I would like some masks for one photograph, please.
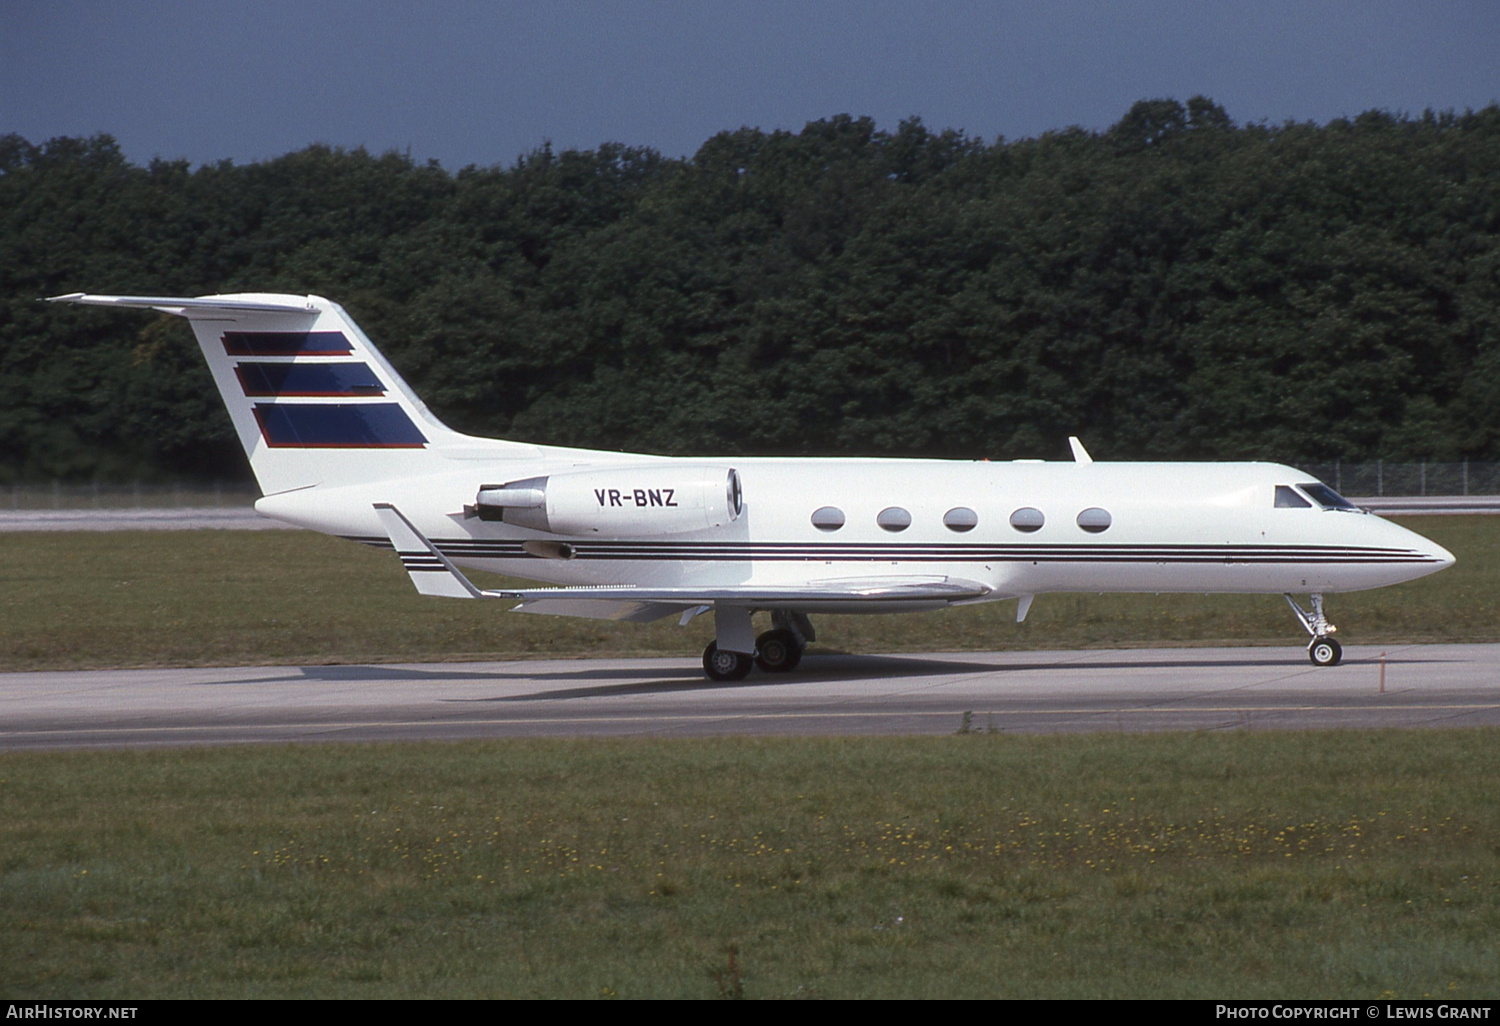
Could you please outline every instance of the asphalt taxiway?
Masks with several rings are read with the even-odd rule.
[[[647,737],[830,734],[950,734],[963,729],[1023,733],[1046,732],[1454,727],[1500,725],[1500,645],[1350,646],[1340,667],[1316,669],[1297,648],[1160,649],[895,655],[810,655],[793,675],[758,674],[731,685],[706,681],[694,659],[631,659],[333,666],[283,666],[0,674],[0,750],[571,736]]]

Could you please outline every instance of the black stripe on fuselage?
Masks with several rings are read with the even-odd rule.
[[[967,562],[1241,564],[1378,564],[1438,562],[1437,557],[1414,550],[1366,547],[1320,546],[1142,545],[1008,545],[925,543],[815,543],[737,542],[711,543],[649,541],[633,542],[590,542],[569,540],[575,559],[613,561]],[[476,539],[442,539],[433,543],[448,558],[487,559],[541,559],[524,551],[520,542]],[[390,541],[374,536],[347,536],[374,547],[391,548]]]

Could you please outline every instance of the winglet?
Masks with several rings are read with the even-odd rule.
[[[394,547],[418,592],[423,595],[440,597],[469,598],[497,597],[475,587],[394,505],[387,503],[374,503],[374,508]]]
[[[1076,463],[1082,465],[1091,464],[1093,460],[1084,447],[1080,440],[1075,436],[1069,436],[1068,440]]]

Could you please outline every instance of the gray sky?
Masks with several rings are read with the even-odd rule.
[[[1019,138],[1073,125],[1107,128],[1138,98],[1210,96],[1238,122],[1325,121],[1376,107],[1398,112],[1478,108],[1500,99],[1500,3],[1493,0],[1134,0],[926,0],[737,0],[428,0],[0,0],[0,130],[38,142],[58,135],[114,134],[130,160],[258,161],[315,143],[404,152],[448,166],[508,164],[549,139],[555,148],[591,148],[606,140],[653,147],[672,157],[691,153],[718,131],[745,126],[792,129],[838,113],[873,116],[883,129],[916,114],[931,128],[960,128],[971,136]]]

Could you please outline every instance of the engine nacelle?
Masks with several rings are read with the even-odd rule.
[[[743,505],[739,474],[732,468],[669,463],[636,465],[574,473],[557,474],[480,487],[473,511],[481,520],[502,522],[556,534],[622,538],[684,533],[720,526],[738,519]]]

